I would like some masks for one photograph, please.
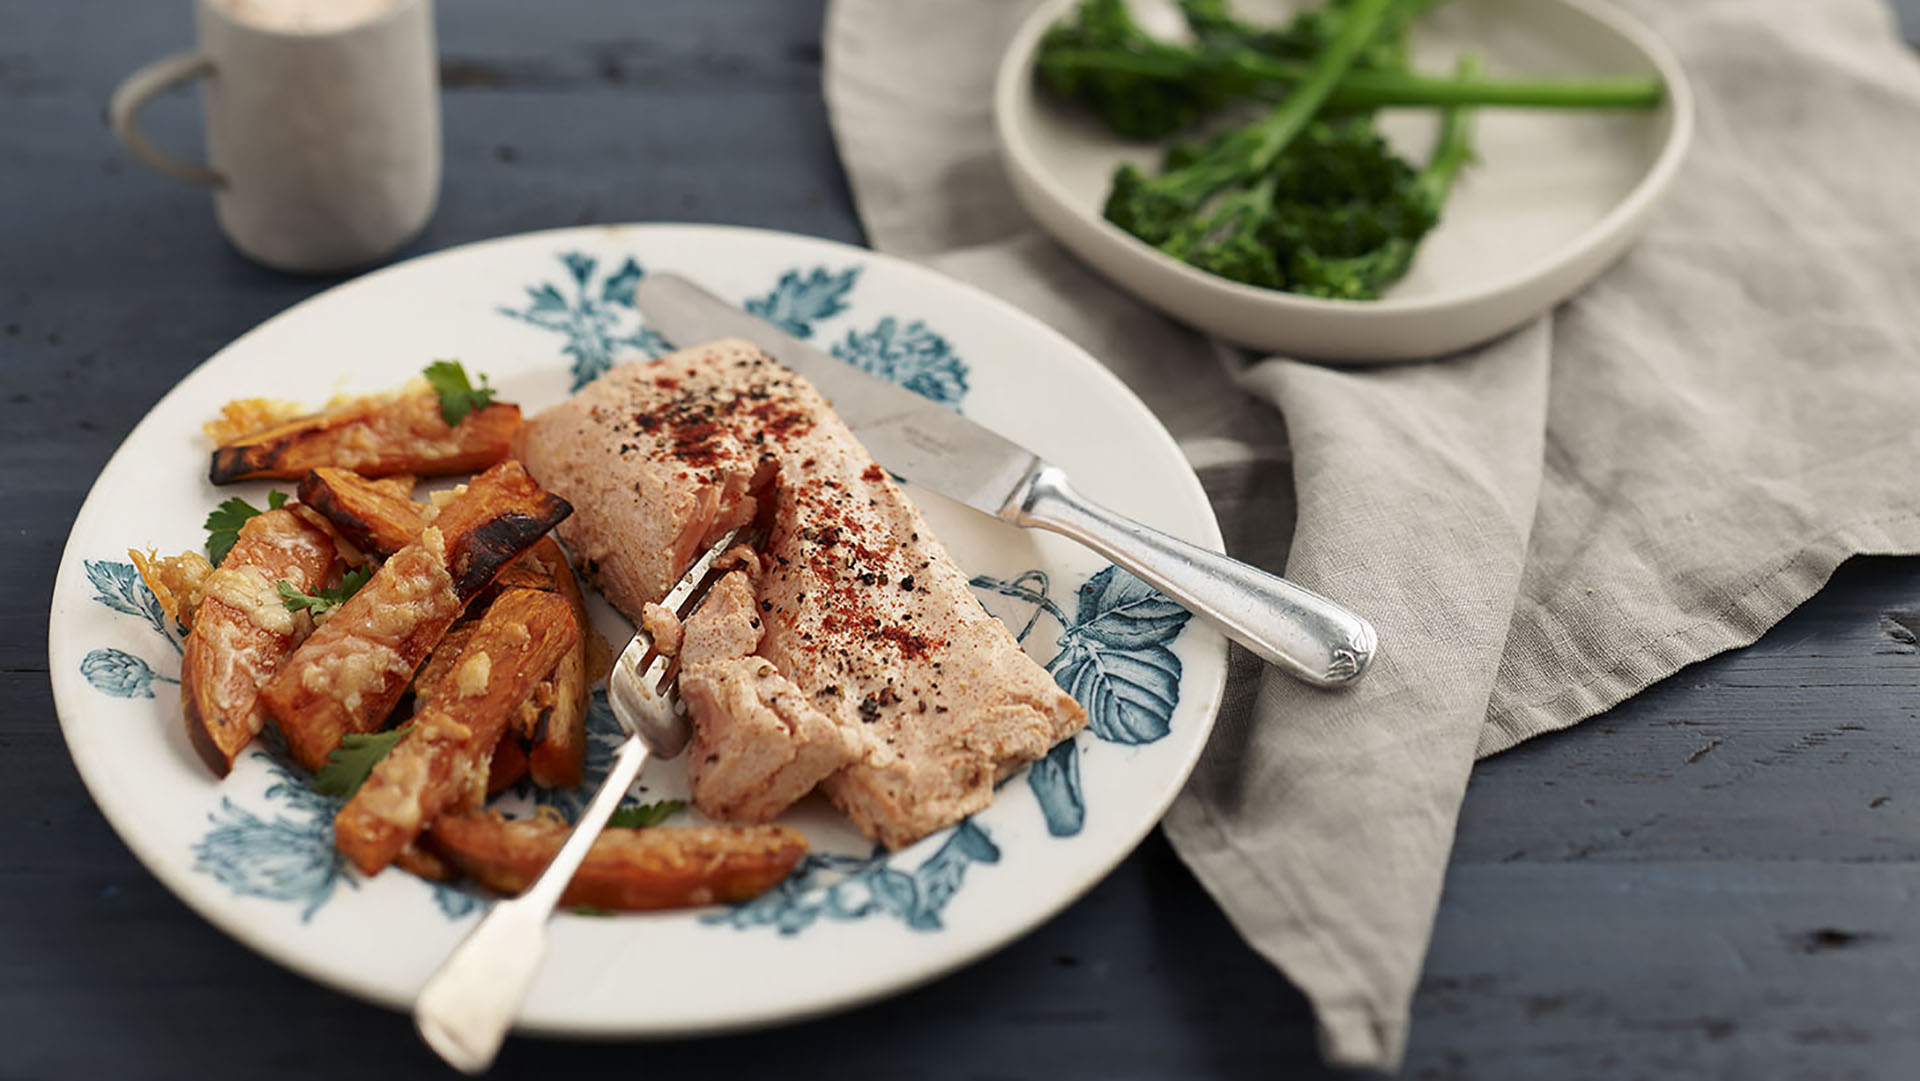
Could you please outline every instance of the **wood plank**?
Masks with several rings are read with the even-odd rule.
[[[1407,1078],[1570,1077],[1588,1078],[1691,1077],[1835,1079],[1904,1076],[1920,1055],[1920,1003],[1909,990],[1920,983],[1920,956],[1911,945],[1920,932],[1920,868],[1909,863],[1840,865],[1816,862],[1719,861],[1650,864],[1470,865],[1454,869],[1417,1007]]]
[[[1825,862],[1911,861],[1920,857],[1920,797],[1912,793],[1912,779],[1920,769],[1920,659],[1906,624],[1920,608],[1920,560],[1870,559],[1846,564],[1816,601],[1798,610],[1752,647],[1699,664],[1580,728],[1531,743],[1482,764],[1473,779],[1461,818],[1455,863],[1587,861],[1814,860]]]

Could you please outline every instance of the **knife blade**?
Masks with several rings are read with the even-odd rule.
[[[634,300],[647,325],[680,348],[729,337],[751,341],[784,366],[810,380],[882,467],[923,487],[1020,526],[1046,529],[1073,538],[1132,572],[1270,662],[1317,686],[1340,686],[1354,681],[1367,669],[1378,643],[1371,624],[1334,602],[1273,574],[1174,538],[1099,506],[1070,487],[1064,472],[1023,447],[940,404],[847,363],[734,306],[678,274],[651,272],[639,281]]]

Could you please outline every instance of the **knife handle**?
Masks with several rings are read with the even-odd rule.
[[[1308,683],[1326,688],[1351,684],[1366,670],[1376,650],[1377,636],[1371,623],[1327,598],[1243,562],[1181,541],[1102,507],[1073,490],[1060,468],[1042,463],[1029,476],[1025,492],[1010,503],[1006,519],[1022,526],[1043,528],[1072,538],[1129,570],[1258,655]]]

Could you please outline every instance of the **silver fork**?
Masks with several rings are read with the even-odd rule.
[[[656,653],[645,629],[638,629],[608,676],[608,699],[626,736],[598,790],[580,814],[569,837],[538,879],[519,897],[498,902],[423,987],[414,1005],[415,1026],[426,1043],[451,1065],[467,1074],[481,1074],[491,1065],[547,951],[547,922],[563,891],[612,814],[651,756],[670,758],[682,752],[691,734],[679,696],[665,686],[673,660]],[[683,620],[703,601],[716,559],[734,543],[741,530],[731,531],[703,553],[661,602]]]

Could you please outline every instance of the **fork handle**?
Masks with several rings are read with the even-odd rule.
[[[534,883],[517,898],[498,902],[428,981],[415,1002],[415,1025],[424,1041],[448,1063],[469,1076],[482,1073],[491,1065],[546,953],[548,920],[565,888],[648,759],[649,750],[639,738],[629,737],[617,750],[604,781],[579,816],[567,840]]]
[[[1213,624],[1263,658],[1315,686],[1336,687],[1354,682],[1366,670],[1376,650],[1377,634],[1369,622],[1340,605],[1305,588],[1230,557],[1189,544],[1102,507],[1071,488],[1061,468],[1042,463],[1028,476],[1026,486],[1003,516],[1021,526],[1045,528],[1079,541],[1158,588],[1174,601]]]

